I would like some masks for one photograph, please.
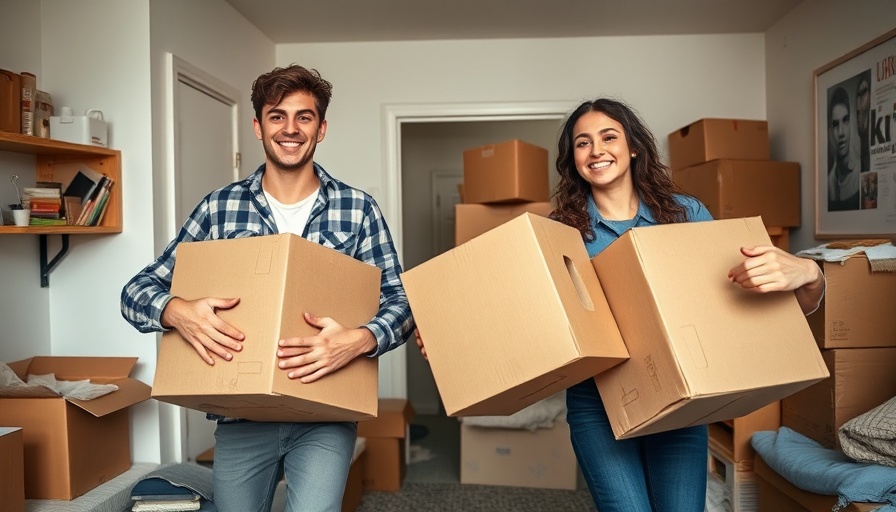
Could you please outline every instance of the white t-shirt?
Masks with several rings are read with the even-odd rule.
[[[264,194],[271,208],[277,228],[280,233],[293,233],[299,236],[302,236],[316,198],[319,192],[319,188],[306,198],[298,202],[289,205],[281,203],[275,199],[264,190]]]

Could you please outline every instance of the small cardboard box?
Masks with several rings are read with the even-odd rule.
[[[628,355],[589,259],[580,232],[556,221],[526,213],[405,272],[402,278],[444,407],[449,416],[491,415],[509,415],[624,361]]]
[[[753,469],[753,459],[737,462],[723,454],[714,450],[710,447],[708,454],[708,477],[713,478],[722,483],[727,490],[728,501],[732,512],[755,512],[758,508],[758,480]]]
[[[610,306],[630,354],[630,359],[596,376],[596,382],[617,439],[741,417],[830,376],[793,293],[756,294],[735,285],[726,279],[729,270],[744,260],[739,247],[771,244],[759,217],[637,227],[629,230],[592,260]]]
[[[795,227],[800,225],[800,200],[801,196],[800,181],[800,165],[796,162],[718,159],[674,171],[672,175],[674,182],[686,192],[701,200],[715,219],[729,219],[745,217],[761,216],[766,226]]]
[[[316,335],[320,330],[304,322],[303,311],[331,317],[350,329],[364,325],[379,311],[381,269],[290,233],[246,238],[183,243],[178,248],[171,293],[188,300],[204,297],[238,297],[241,301],[234,309],[217,311],[220,317],[243,332],[246,337],[241,351],[235,353],[232,361],[217,360],[213,366],[205,363],[175,330],[166,332],[162,339],[153,388],[153,397],[162,401],[205,412],[231,417],[262,421],[316,422],[321,421],[355,421],[375,416],[377,408],[377,359],[360,357],[339,370],[309,384],[287,378],[287,372],[277,366],[278,339]]]
[[[759,486],[759,512],[818,512],[834,510],[838,504],[838,497],[816,494],[800,489],[778,474],[766,464],[762,458],[757,456],[754,461],[754,470]],[[858,503],[852,503],[837,509],[843,512],[871,512],[880,508],[884,504]]]
[[[673,171],[716,159],[770,160],[770,145],[767,121],[705,118],[692,123],[669,134],[668,138],[669,166]]]
[[[363,470],[367,455],[366,452],[366,440],[363,438],[357,438],[356,443],[356,447],[347,478],[341,508],[341,512],[352,512],[358,508],[362,502],[363,488],[362,484]]]
[[[465,203],[544,202],[548,202],[550,196],[549,183],[548,152],[544,148],[515,139],[510,141],[473,148],[463,151],[463,195]]]
[[[527,212],[544,217],[548,217],[554,208],[552,204],[547,202],[531,202],[529,203],[518,203],[493,205],[473,204],[456,204],[455,209],[455,245],[460,245],[475,237]]]
[[[19,427],[0,427],[0,496],[3,502],[3,510],[10,512],[25,512],[24,479],[23,430]]]
[[[817,341],[822,348],[851,348],[896,347],[896,317],[893,306],[896,302],[896,272],[872,271],[869,261],[863,252],[848,258],[844,263],[819,261],[826,278],[826,288],[824,300],[818,310],[809,316],[808,320]]]
[[[366,490],[388,491],[393,492],[400,490],[406,472],[410,438],[409,433],[409,425],[415,412],[407,399],[379,399],[378,417],[358,422],[358,436],[366,439],[366,455],[362,473],[362,487]]]
[[[66,399],[41,386],[4,388],[0,397],[0,424],[22,426],[24,436],[25,497],[29,499],[50,499],[71,500],[129,469],[131,465],[129,407],[150,398],[150,386],[128,376],[137,362],[135,357],[34,357],[7,364],[21,380],[27,381],[27,376],[54,374],[57,380],[68,381],[90,380],[93,384],[116,384],[118,390],[91,400]]]
[[[788,397],[782,400],[782,424],[816,441],[827,448],[839,448],[838,430],[846,422],[873,409],[896,395],[896,348],[850,349],[823,350],[822,355],[832,377]]]
[[[751,437],[756,431],[777,430],[781,425],[781,404],[779,400],[744,416],[709,424],[709,443],[711,449],[730,460],[736,462],[751,461],[755,453],[751,445]]]
[[[461,466],[460,483],[465,484],[493,485],[553,489],[576,490],[578,471],[577,461],[570,442],[569,428],[564,418],[560,418],[552,428],[539,428],[535,430],[470,426],[462,423],[460,432],[461,438]]]

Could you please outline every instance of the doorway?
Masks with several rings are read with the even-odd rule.
[[[453,247],[453,202],[450,213],[435,203],[437,195],[431,191],[440,190],[445,197],[455,189],[457,181],[451,182],[449,176],[462,179],[463,153],[466,149],[513,139],[519,139],[548,149],[548,167],[555,157],[557,136],[564,113],[559,113],[545,118],[527,119],[468,120],[462,119],[411,122],[403,123],[400,128],[401,204],[401,236],[400,255],[403,268],[407,270],[434,257],[445,249]],[[406,396],[419,415],[444,414],[434,377],[415,344],[409,342],[403,356]],[[439,226],[449,226],[452,231],[446,235]],[[381,361],[381,375],[386,372]]]

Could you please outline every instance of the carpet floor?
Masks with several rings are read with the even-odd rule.
[[[355,512],[540,512],[592,512],[596,509],[587,490],[558,490],[442,483],[416,483],[408,482],[397,493],[368,491],[363,494],[362,502]]]

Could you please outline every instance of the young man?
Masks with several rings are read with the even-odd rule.
[[[833,93],[828,105],[829,127],[829,143],[833,153],[833,163],[828,175],[828,211],[859,210],[859,164],[854,160],[851,148],[851,119],[850,102],[847,92],[841,87],[837,87]]]
[[[413,330],[411,312],[399,277],[401,269],[391,236],[379,208],[370,196],[331,177],[313,158],[316,145],[324,140],[327,128],[326,113],[333,87],[316,72],[293,64],[259,76],[252,88],[255,133],[266,153],[265,163],[247,178],[212,192],[203,199],[159,258],[132,278],[122,290],[121,307],[124,318],[142,332],[176,329],[208,364],[226,364],[246,341],[243,333],[216,315],[216,310],[236,307],[240,298],[209,297],[188,301],[169,294],[177,245],[182,242],[291,232],[382,268],[380,310],[366,326],[348,329],[331,318],[305,314],[306,321],[322,330],[314,337],[284,339],[279,342],[279,366],[291,378],[308,383],[336,371],[357,357],[376,357],[403,344]],[[287,481],[287,504],[290,511],[339,511],[354,447],[357,425],[353,422],[311,423],[263,423],[230,418],[210,417],[217,420],[214,473],[214,501],[220,512],[268,511],[282,467]]]

